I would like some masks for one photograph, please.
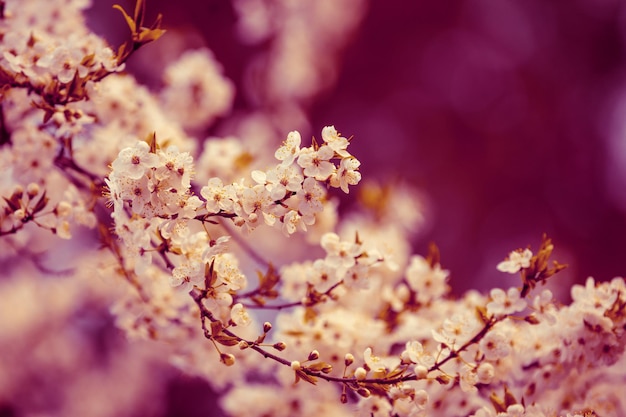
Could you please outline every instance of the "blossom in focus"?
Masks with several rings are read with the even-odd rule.
[[[506,260],[499,263],[496,267],[499,271],[514,274],[524,268],[528,268],[530,265],[530,261],[533,255],[533,253],[528,249],[523,250],[520,249],[510,252],[510,253]]]

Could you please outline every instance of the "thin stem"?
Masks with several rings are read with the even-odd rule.
[[[296,307],[303,305],[302,301],[298,301],[296,302],[288,303],[277,305],[254,304],[246,303],[241,303],[244,307],[248,309],[269,310],[277,310],[279,311],[285,309]]]
[[[241,303],[245,307],[250,309],[281,310],[301,306],[311,307],[326,301],[328,297],[332,298],[331,292],[345,282],[342,280],[333,285],[323,293],[319,293],[314,290],[308,292],[304,299],[304,300],[293,302],[275,305]],[[234,299],[239,300],[245,298],[250,298],[261,294],[261,287],[254,290],[237,296]]]

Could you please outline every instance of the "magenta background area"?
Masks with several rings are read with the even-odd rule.
[[[624,51],[623,34],[619,32],[625,7],[617,2],[605,2],[603,6],[591,1],[546,2],[542,1],[504,2],[477,1],[417,2],[373,2],[361,33],[346,53],[344,68],[336,90],[315,107],[314,125],[331,120],[360,139],[354,146],[363,162],[363,175],[399,175],[420,187],[430,199],[430,228],[416,243],[416,249],[422,252],[430,239],[440,246],[443,265],[451,270],[454,288],[488,288],[498,278],[503,286],[517,284],[496,272],[492,266],[510,249],[531,244],[536,248],[543,231],[553,238],[560,258],[571,265],[569,275],[578,281],[592,275],[602,280],[624,274],[623,252],[626,247],[626,213],[613,202],[605,181],[611,106],[616,95],[623,94]]]

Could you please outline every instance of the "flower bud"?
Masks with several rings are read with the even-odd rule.
[[[283,342],[278,342],[273,345],[273,348],[279,351],[282,351],[286,349],[286,344]]]
[[[238,345],[239,349],[244,350],[248,348],[249,348],[249,343],[243,340],[238,343]]]
[[[357,391],[356,390],[357,394],[365,398],[367,398],[371,395],[371,391],[368,389],[364,387],[360,387]]]
[[[22,186],[18,185],[14,187],[10,200],[17,200],[22,198],[23,194],[24,191]]]
[[[264,333],[268,333],[272,328],[272,324],[269,322],[265,322],[263,325],[263,331]]]
[[[220,361],[227,366],[231,366],[234,365],[235,361],[235,356],[229,353],[222,353],[220,356]]]
[[[27,187],[27,194],[31,199],[37,195],[39,194],[40,188],[38,184],[36,183],[29,183]]]
[[[354,357],[351,353],[347,353],[344,358],[344,362],[346,367],[350,366],[353,362],[354,363],[355,358]]]
[[[417,380],[425,379],[426,378],[428,374],[428,370],[425,366],[421,365],[417,365],[414,367],[414,371]]]
[[[357,380],[361,380],[365,379],[367,375],[367,371],[362,367],[358,367],[355,371],[355,373],[354,375]]]
[[[328,373],[332,372],[332,365],[328,364],[325,365],[325,366],[321,368],[321,372],[325,374],[330,374]]]
[[[319,359],[319,352],[316,350],[314,350],[309,353],[308,360],[311,361]]]
[[[301,364],[299,361],[292,361],[290,365],[290,366],[294,371],[298,371],[302,369]]]

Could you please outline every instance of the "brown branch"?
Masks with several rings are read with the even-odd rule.
[[[241,303],[245,307],[251,309],[280,310],[299,306],[310,307],[325,302],[328,298],[332,298],[332,291],[343,284],[343,279],[333,285],[323,293],[319,293],[311,287],[304,298],[304,300],[281,304],[273,305]],[[261,287],[251,291],[234,297],[235,300],[239,300],[243,298],[251,298],[257,295],[262,295]]]

